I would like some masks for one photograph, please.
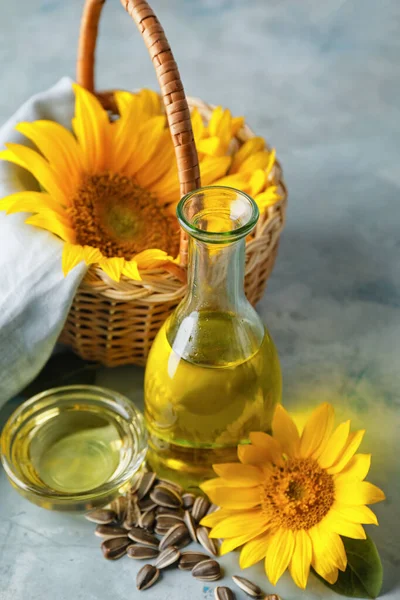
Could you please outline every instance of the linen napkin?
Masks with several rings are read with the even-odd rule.
[[[61,331],[77,288],[86,270],[85,264],[81,263],[64,278],[61,265],[62,242],[51,233],[25,224],[26,214],[7,215],[0,210],[0,406],[26,386],[39,372],[50,356]],[[70,129],[74,108],[74,96],[69,78],[63,78],[53,87],[30,98],[0,129],[0,148],[3,149],[5,142],[21,143],[32,147],[31,143],[14,129],[17,122],[44,119],[57,121]],[[38,189],[38,184],[27,171],[11,163],[0,161],[0,198],[18,191],[28,189],[33,190]]]

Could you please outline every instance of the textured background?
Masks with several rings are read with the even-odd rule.
[[[290,192],[288,220],[274,274],[259,308],[274,337],[281,357],[284,379],[284,401],[301,423],[314,406],[324,399],[336,403],[338,418],[352,418],[354,427],[368,427],[362,451],[374,453],[370,479],[384,488],[389,500],[376,508],[382,526],[370,532],[379,547],[385,567],[384,599],[396,600],[400,597],[399,484],[400,419],[399,410],[400,268],[399,127],[400,2],[392,0],[155,0],[151,2],[168,34],[188,93],[231,108],[235,115],[245,114],[253,128],[277,148]],[[123,600],[140,595],[134,590],[134,565],[130,563],[103,564],[89,525],[76,518],[47,513],[30,506],[12,491],[0,471],[0,600],[80,600]],[[0,122],[4,121],[30,95],[54,84],[63,75],[73,76],[81,0],[21,0],[14,2],[1,1],[0,6]],[[157,87],[145,46],[117,0],[109,1],[104,12],[98,56],[98,87]],[[210,590],[186,576],[169,575],[147,595],[150,599],[213,598]],[[99,382],[122,390],[141,403],[141,370],[128,368],[101,372]],[[315,579],[306,593],[299,592],[285,575],[277,589],[285,600],[335,598]],[[228,574],[235,573],[236,555],[225,560]],[[248,574],[263,582],[262,566]]]

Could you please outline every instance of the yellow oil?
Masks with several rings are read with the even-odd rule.
[[[30,423],[29,429],[23,432],[14,448],[13,462],[17,464],[28,481],[41,488],[65,494],[77,494],[87,492],[101,486],[111,479],[119,465],[121,449],[124,445],[122,433],[117,424],[100,411],[94,412],[92,407],[87,411],[83,407],[79,411],[54,411],[40,415]]]
[[[247,442],[251,431],[269,431],[275,406],[281,397],[281,375],[278,357],[273,341],[266,331],[261,341],[252,331],[250,326],[231,314],[215,312],[199,312],[189,318],[189,322],[180,327],[171,345],[171,317],[164,325],[157,336],[148,359],[145,378],[145,415],[149,436],[149,462],[158,473],[180,481],[186,488],[198,485],[203,479],[212,476],[211,464],[237,460],[236,444]]]

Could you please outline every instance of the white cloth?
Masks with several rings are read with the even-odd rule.
[[[83,262],[64,278],[61,267],[62,242],[49,232],[25,224],[26,214],[7,215],[0,210],[0,406],[17,393],[34,378],[47,361],[56,343],[68,313],[72,300],[86,268]],[[70,128],[74,107],[74,98],[70,79],[64,78],[53,87],[29,99],[8,121],[0,130],[0,149],[4,148],[4,142],[13,142],[31,145],[23,136],[13,129],[18,122],[44,119],[57,121]],[[0,161],[0,198],[23,189],[38,189],[35,181],[27,171],[8,162]]]

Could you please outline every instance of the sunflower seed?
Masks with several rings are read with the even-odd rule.
[[[131,483],[131,487],[129,491],[130,494],[135,494],[138,490],[140,486],[142,479],[144,475],[144,471],[140,469],[133,477]]]
[[[137,493],[138,499],[141,500],[149,493],[155,482],[156,478],[156,474],[152,472],[148,472],[143,474]]]
[[[196,564],[192,570],[192,575],[197,579],[204,581],[215,581],[221,578],[221,570],[220,566],[218,562],[212,559],[209,559]]]
[[[126,517],[127,508],[128,502],[127,497],[123,496],[120,496],[114,500],[111,504],[111,508],[115,511],[116,515],[116,519],[118,523],[123,523]]]
[[[157,568],[150,564],[146,564],[141,568],[137,574],[136,581],[136,585],[138,590],[144,590],[152,586],[159,578],[160,572]]]
[[[160,527],[166,527],[171,528],[172,526],[183,522],[185,520],[179,515],[174,515],[170,514],[172,515],[157,515],[156,520],[157,526]]]
[[[153,508],[153,510],[147,511],[141,514],[141,516],[139,520],[139,527],[143,528],[149,531],[152,531],[156,518],[155,511]]]
[[[192,509],[192,514],[193,518],[196,522],[200,522],[201,520],[206,514],[210,506],[210,502],[205,498],[201,496],[196,496]]]
[[[180,556],[180,552],[177,548],[173,546],[169,546],[162,551],[155,562],[155,566],[160,569],[166,568],[167,567],[179,560]]]
[[[204,549],[215,556],[219,555],[218,554],[218,549],[217,544],[215,540],[209,537],[209,529],[205,527],[198,527],[196,530],[196,534],[198,542],[202,545]]]
[[[130,529],[130,528],[138,525],[141,514],[138,506],[136,496],[128,494],[127,499],[126,515],[124,520],[123,525],[126,529]]]
[[[142,560],[151,559],[157,557],[159,553],[157,549],[146,546],[144,546],[137,544],[133,544],[128,547],[127,552],[128,557],[134,559],[138,560]]]
[[[102,552],[105,558],[111,560],[115,560],[120,558],[125,555],[127,549],[130,544],[130,540],[123,538],[112,538],[104,541],[101,545]]]
[[[184,491],[182,487],[177,483],[173,481],[166,479],[159,479],[159,484],[160,484],[164,486],[169,487],[175,491],[180,495],[182,495],[183,491]]]
[[[156,514],[157,516],[162,515],[166,515],[179,516],[183,521],[184,512],[182,508],[171,508],[167,507],[157,506],[156,510]]]
[[[157,485],[150,494],[151,500],[160,506],[171,508],[181,507],[182,501],[180,494],[171,488],[163,485]]]
[[[185,525],[182,523],[173,526],[164,536],[161,540],[159,546],[159,551],[163,550],[169,546],[180,546],[189,542],[190,540],[189,534],[187,529]]]
[[[206,514],[208,515],[213,513],[217,511],[220,508],[216,505],[214,504],[211,504]]]
[[[155,509],[157,505],[156,504],[150,497],[146,497],[138,501],[138,506],[141,511],[146,512]]]
[[[197,540],[195,524],[194,520],[192,516],[189,512],[190,511],[185,511],[184,520],[184,522],[186,526],[192,540],[196,542]]]
[[[281,597],[276,594],[269,594],[262,600],[281,600]]]
[[[160,527],[156,525],[155,530],[154,528],[154,533],[158,535],[163,536],[172,528],[170,527]]]
[[[95,531],[95,535],[105,540],[109,539],[120,538],[128,538],[128,531],[121,527],[110,525],[97,525]]]
[[[182,495],[183,506],[185,509],[186,510],[191,509],[194,503],[195,497],[195,495],[191,493],[186,493]]]
[[[260,598],[264,596],[262,591],[259,586],[247,579],[239,576],[234,575],[236,576],[232,576],[232,579],[237,586],[241,589],[248,595],[254,598]]]
[[[147,546],[153,548],[158,549],[158,545],[159,543],[157,538],[153,535],[147,531],[139,528],[140,527],[133,527],[128,533],[129,539],[141,545]]]
[[[107,524],[111,523],[116,520],[117,516],[116,511],[109,509],[97,509],[85,514],[85,518],[90,521],[97,524]]]
[[[214,591],[214,594],[215,600],[235,600],[235,595],[231,589],[227,587],[219,586],[217,586]]]
[[[181,556],[178,567],[182,570],[192,570],[194,566],[200,562],[210,559],[208,555],[200,552],[192,551],[187,551],[182,553],[181,552]]]

